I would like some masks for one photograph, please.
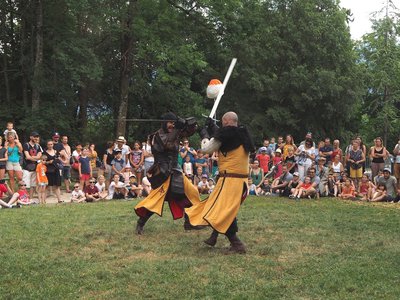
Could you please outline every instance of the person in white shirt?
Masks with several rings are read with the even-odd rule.
[[[74,188],[71,194],[71,203],[75,202],[80,203],[85,201],[86,199],[85,195],[82,190],[78,189],[80,188],[79,183],[75,183],[74,186]]]

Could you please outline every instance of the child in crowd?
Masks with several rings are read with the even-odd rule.
[[[190,157],[188,156],[185,157],[185,162],[183,164],[183,171],[187,178],[188,177],[192,182],[194,178],[193,169],[193,165],[190,160]]]
[[[125,161],[122,157],[122,150],[118,149],[115,149],[114,152],[115,157],[114,158],[111,162],[112,170],[112,175],[113,177],[116,173],[117,174],[121,177],[120,178],[119,180],[123,181],[124,180],[123,175],[122,173],[126,166],[126,162]]]
[[[272,152],[276,152],[275,151],[277,148],[277,144],[275,138],[276,137],[271,137],[270,142],[268,146],[268,148],[270,148]]]
[[[137,198],[142,196],[142,193],[143,187],[137,183],[137,179],[135,175],[133,174],[132,174],[129,179],[129,182],[127,186],[128,191],[127,196],[129,198]]]
[[[46,188],[48,184],[48,180],[46,174],[47,169],[46,165],[47,157],[46,155],[42,155],[40,160],[36,167],[36,174],[38,189],[38,196],[40,204],[46,204]]]
[[[128,191],[126,188],[124,183],[120,181],[119,182],[120,176],[119,174],[115,174],[113,177],[113,181],[110,183],[109,188],[109,193],[107,197],[107,199],[125,199],[127,195]]]
[[[199,182],[200,182],[202,177],[201,178],[202,174],[202,167],[197,167],[196,170],[196,174],[194,176],[193,180],[193,184],[196,186],[198,186]]]
[[[108,194],[107,199],[113,199],[114,194],[115,190],[115,186],[118,185],[120,177],[119,178],[119,174],[114,174],[112,178],[112,180],[109,186],[108,190]]]
[[[372,197],[371,202],[375,202],[382,201],[386,195],[386,185],[381,183],[382,184],[378,184],[375,192]]]
[[[286,165],[289,173],[290,172],[292,175],[296,170],[296,158],[294,154],[294,149],[291,145],[289,148],[288,146],[288,154],[285,159],[284,162]]]
[[[17,191],[18,195],[18,198],[17,203],[21,205],[27,205],[36,204],[36,202],[32,201],[29,196],[29,194],[26,188],[26,184],[24,181],[20,181],[18,184],[19,186],[19,190]]]
[[[342,190],[340,194],[339,193],[339,198],[343,199],[347,199],[354,200],[356,195],[355,193],[355,189],[350,179],[348,178],[347,177],[343,185],[342,186]]]
[[[6,130],[5,128],[3,135],[4,133],[5,140],[6,138],[8,133],[10,132],[14,133],[15,137],[15,139],[19,139],[18,135],[15,129],[14,130],[14,126],[13,122],[7,122],[6,126]]]
[[[71,203],[75,202],[80,203],[85,201],[86,199],[85,195],[81,189],[80,191],[80,185],[77,183],[74,184],[74,189],[71,194]]]
[[[311,180],[309,176],[306,176],[304,182],[298,185],[293,191],[289,198],[294,199],[298,198],[296,199],[304,198],[307,190],[311,188],[312,186]],[[308,198],[311,198],[309,195]]]
[[[108,193],[106,189],[105,181],[105,177],[103,175],[99,175],[97,179],[97,183],[94,185],[97,187],[100,197],[100,199],[105,199],[107,197]]]
[[[19,204],[13,205],[13,204],[17,202],[19,195],[18,193],[13,193],[11,189],[8,185],[6,181],[2,178],[0,181],[0,208],[19,208],[20,206]],[[3,196],[6,195],[5,197]]]
[[[209,187],[209,194],[212,193],[213,189],[214,191],[215,185],[214,181],[211,177],[208,181],[210,189]]]
[[[146,197],[147,196],[150,194],[151,190],[151,185],[147,177],[145,177],[147,176],[143,177],[142,181],[142,185],[143,189],[142,192],[142,196]]]
[[[361,198],[362,201],[367,201],[371,200],[375,187],[375,185],[370,181],[368,176],[367,174],[363,174],[361,181],[359,185],[359,189],[358,194]]]
[[[335,173],[331,173],[331,171],[328,175],[327,190],[328,188],[328,196],[332,196],[336,197],[338,193],[337,191],[337,187],[335,183],[336,183],[337,179],[335,177]]]
[[[83,190],[84,186],[88,186],[92,174],[92,170],[90,162],[90,158],[88,157],[89,151],[87,148],[84,148],[78,162],[79,162],[78,168],[80,183],[80,189]]]
[[[248,179],[247,190],[247,194],[250,195],[254,195],[258,196],[257,192],[257,188],[256,186],[253,182],[252,178],[250,176]]]
[[[2,137],[0,134],[0,180],[4,179],[6,170],[6,163],[8,159],[8,152],[6,148],[4,146],[3,148]]]
[[[207,174],[202,174],[201,176],[201,180],[198,184],[197,186],[200,194],[208,194],[210,189],[210,187],[208,183],[208,178]]]
[[[126,165],[125,168],[123,168],[122,174],[123,180],[121,180],[121,177],[120,180],[121,181],[123,181],[126,185],[129,185],[130,181],[130,177],[135,174],[133,172],[132,174],[132,169],[130,165]]]
[[[89,182],[89,186],[86,186],[85,188],[85,192],[86,202],[94,202],[99,200],[100,199],[100,195],[98,190],[96,186],[95,185],[96,181],[95,178],[90,178]]]
[[[275,152],[275,156],[272,158],[273,166],[277,167],[276,168],[276,171],[274,176],[274,180],[275,179],[279,178],[282,174],[282,159],[281,154],[282,156],[282,151],[279,147]]]
[[[379,170],[377,176],[376,175],[373,179],[373,183],[376,187],[377,186],[380,178],[383,177],[383,170]]]
[[[264,178],[257,187],[256,191],[258,195],[270,195],[271,193],[271,186],[270,182],[268,178]]]
[[[288,184],[285,188],[285,192],[283,192],[291,198],[290,195],[294,193],[295,189],[301,184],[302,184],[302,181],[300,180],[299,173],[294,171],[292,180],[290,180]]]

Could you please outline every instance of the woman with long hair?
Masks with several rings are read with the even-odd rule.
[[[7,134],[7,145],[6,147],[7,151],[8,159],[6,163],[6,169],[8,173],[10,182],[10,187],[13,192],[15,191],[15,177],[17,178],[17,182],[21,182],[23,172],[20,164],[20,160],[23,149],[21,144],[18,139],[16,139],[15,135],[12,131]]]

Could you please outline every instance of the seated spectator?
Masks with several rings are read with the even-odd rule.
[[[253,195],[258,196],[256,188],[257,188],[255,184],[253,182],[251,177],[248,178],[247,191],[247,195]]]
[[[289,195],[289,198],[295,198],[290,196],[290,194],[291,196],[299,185],[303,184],[300,179],[299,174],[298,172],[294,172],[293,175],[293,177],[285,188],[285,194]]]
[[[131,175],[131,176],[129,179],[129,183],[127,186],[128,192],[127,194],[127,198],[137,198],[142,196],[143,186],[138,184],[137,179],[135,175]]]
[[[127,198],[128,190],[123,182],[118,182],[114,187],[114,192],[112,200],[113,199],[125,199]],[[114,183],[113,181],[110,185]]]
[[[86,202],[94,202],[100,200],[100,196],[98,188],[95,186],[96,182],[95,177],[94,179],[93,177],[89,179],[89,186],[86,186],[84,191],[85,191]]]
[[[270,179],[266,178],[264,178],[262,182],[258,185],[256,191],[258,195],[270,195],[271,193],[271,188]]]
[[[136,176],[134,172],[132,172],[133,170],[130,165],[126,165],[124,169],[122,171],[122,179],[120,176],[120,181],[124,182],[127,186],[130,182],[130,177],[134,174],[136,179]]]
[[[259,163],[256,159],[251,165],[250,174],[249,174],[252,179],[253,183],[257,186],[263,181],[264,173],[262,169],[261,167],[260,169]]]
[[[105,199],[107,197],[108,193],[106,189],[106,186],[105,181],[106,183],[105,176],[103,175],[99,175],[97,179],[97,183],[95,185],[99,191],[100,199]]]
[[[26,188],[26,184],[24,181],[20,181],[18,184],[19,186],[19,190],[13,196],[10,201],[12,203],[14,203],[14,199],[16,196],[17,200],[16,203],[22,205],[26,206],[27,205],[36,204],[36,202],[32,201],[29,196],[29,193]]]
[[[207,174],[202,174],[201,176],[201,180],[198,184],[197,186],[200,194],[208,194],[210,189],[210,187],[208,183],[208,178]]]
[[[347,199],[354,200],[355,198],[355,189],[350,180],[350,179],[347,178],[342,186],[342,190],[340,194],[339,193],[339,198],[343,199]]]
[[[318,187],[319,195],[322,196],[327,196],[329,192],[328,191],[328,179],[329,169],[326,165],[326,159],[325,157],[321,157],[318,161],[318,163],[315,168],[316,170],[316,175],[320,178],[320,182]]]
[[[304,198],[308,197],[310,199],[312,198],[308,192],[311,188],[312,190],[312,185],[311,180],[309,176],[306,176],[304,182],[300,184],[295,188],[293,192],[289,197],[289,198],[296,199]]]
[[[195,173],[193,180],[193,184],[196,186],[198,186],[199,182],[201,182],[202,171],[202,167],[198,167],[196,171],[196,175]]]
[[[209,190],[209,194],[211,194],[215,187],[215,183],[213,179],[211,178],[209,178],[208,181],[210,189]]]
[[[376,187],[375,186],[369,179],[368,175],[364,174],[359,185],[359,189],[357,193],[358,196],[360,196],[362,201],[370,201],[372,198],[373,193]]]
[[[292,174],[288,172],[288,169],[286,165],[282,165],[282,172],[281,176],[280,176],[273,181],[271,187],[272,193],[276,193],[280,195],[281,196],[289,196],[290,192],[290,191],[286,189],[286,188],[289,183],[293,178]]]
[[[334,173],[329,173],[328,176],[327,188],[328,190],[328,196],[332,196],[336,197],[338,193],[338,189],[336,184],[337,178],[335,178]]]
[[[382,183],[379,183],[372,197],[371,202],[374,202],[385,201],[386,195],[387,197],[386,185]]]
[[[315,196],[319,197],[319,191],[320,177],[316,175],[316,170],[314,167],[310,167],[312,168],[309,168],[308,172],[312,186],[310,189],[307,189],[306,194],[308,198],[314,197]]]
[[[119,174],[114,174],[114,175],[108,189],[108,194],[107,199],[113,199],[114,194],[115,190],[115,186],[117,186],[118,185],[120,181],[120,177]]]
[[[386,167],[383,171],[383,176],[379,178],[378,183],[378,185],[382,184],[386,185],[385,186],[386,193],[381,199],[380,196],[374,197],[375,201],[385,201],[389,202],[393,201],[396,197],[397,191],[397,181],[395,177],[391,175],[391,169]]]
[[[74,188],[71,194],[71,203],[75,202],[80,203],[85,201],[86,200],[85,193],[81,190],[80,189],[80,185],[77,183],[75,183],[74,186]]]
[[[7,208],[19,208],[20,206],[19,204],[15,205],[13,205],[17,200],[19,196],[18,192],[14,194],[11,189],[8,185],[6,181],[2,178],[0,181],[0,207]]]

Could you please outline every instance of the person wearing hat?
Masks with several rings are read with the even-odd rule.
[[[318,198],[320,196],[327,196],[328,194],[328,179],[329,169],[326,165],[327,160],[325,157],[321,156],[318,161],[318,163],[315,167],[316,171],[316,175],[320,178],[320,180],[318,188],[319,193],[317,194]]]
[[[276,170],[275,171],[274,179],[275,179],[279,178],[282,174],[282,150],[279,148],[278,147],[275,151],[275,154],[273,158],[272,159],[273,166],[274,166]]]
[[[260,153],[256,155],[255,159],[258,161],[260,166],[264,173],[265,174],[267,174],[269,170],[269,166],[270,156],[267,152],[268,148],[264,146],[260,148]]]
[[[38,132],[34,131],[30,133],[30,138],[29,142],[23,144],[23,154],[24,158],[23,165],[23,181],[25,182],[27,190],[29,191],[30,198],[33,198],[33,194],[36,188],[37,177],[36,176],[36,168],[38,160],[41,158],[43,151],[42,147],[39,144],[39,138],[40,136]]]
[[[179,144],[181,138],[185,138],[194,134],[197,128],[197,124],[194,118],[183,119],[179,118],[173,113],[167,113],[162,116],[161,128],[151,135],[151,147],[154,158],[154,163],[147,173],[148,180],[150,181],[152,189],[149,195],[135,206],[135,212],[139,217],[136,228],[136,233],[140,235],[143,234],[145,224],[154,213],[162,217],[164,201],[168,202],[170,210],[174,220],[185,216],[185,221],[184,226],[185,230],[198,229],[191,226],[184,212],[184,208],[189,207],[196,203],[200,202],[200,198],[198,190],[192,183],[183,173],[181,168],[178,164]]]
[[[208,194],[210,189],[209,183],[208,182],[208,178],[207,174],[202,174],[201,176],[201,180],[198,184],[198,189],[200,194]]]
[[[119,136],[116,141],[114,148],[114,152],[118,150],[120,151],[122,155],[122,159],[126,162],[130,161],[129,160],[129,154],[131,150],[129,146],[126,143],[126,141],[124,137],[123,136]]]
[[[213,191],[209,196],[206,201],[201,202],[185,210],[192,225],[208,225],[212,227],[213,231],[210,237],[204,241],[207,245],[214,246],[216,245],[219,232],[227,237],[231,244],[228,252],[235,253],[245,253],[246,249],[244,245],[237,235],[238,229],[237,219],[236,218],[241,205],[247,193],[247,184],[249,172],[249,154],[254,150],[254,146],[248,130],[243,126],[238,126],[238,115],[231,111],[224,114],[222,118],[222,127],[212,126],[212,120],[208,120],[208,124],[205,129],[200,132],[202,140],[202,152],[210,154],[218,150],[218,158],[219,178]],[[209,140],[210,135],[214,137]]]
[[[289,194],[289,198],[294,198],[294,196],[293,195],[296,189],[299,185],[300,184],[302,184],[302,182],[300,179],[299,172],[295,172],[294,171],[292,180],[288,183],[287,188],[286,186],[287,192],[285,192]]]
[[[60,133],[58,132],[54,132],[52,136],[53,144],[54,142],[54,147],[53,147],[56,151],[60,152],[64,149],[63,145],[60,141]]]
[[[385,185],[386,189],[386,193],[383,195],[378,197],[374,197],[373,202],[381,201],[385,201],[390,202],[395,200],[397,193],[397,181],[395,177],[391,175],[391,170],[389,167],[385,167],[383,171],[383,176],[379,177],[379,178],[377,182],[377,186],[381,185]]]

